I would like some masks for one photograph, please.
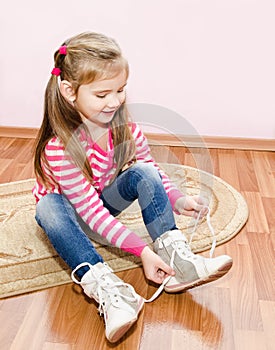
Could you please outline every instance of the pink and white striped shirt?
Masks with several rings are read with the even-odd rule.
[[[114,153],[114,149],[111,130],[109,130],[109,137],[107,151],[105,151],[88,137],[79,137],[82,143],[93,172],[94,180],[93,185],[85,178],[80,169],[76,167],[65,152],[64,146],[57,137],[53,137],[48,143],[45,148],[45,157],[48,163],[42,165],[45,172],[52,181],[51,188],[47,188],[37,179],[33,191],[35,197],[37,202],[44,196],[49,193],[65,194],[85,223],[88,224],[92,231],[97,233],[109,241],[113,245],[139,257],[146,244],[143,240],[114,217],[110,213],[103,205],[102,201],[99,197],[104,187],[108,185],[115,171],[116,166],[113,159]],[[138,125],[133,122],[132,127],[133,138],[136,144],[136,156],[137,162],[150,162],[158,169],[161,174],[163,184],[173,208],[177,199],[183,195],[170,181],[168,177],[159,167],[151,156],[149,147],[146,139]]]

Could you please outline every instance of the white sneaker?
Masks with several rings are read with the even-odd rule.
[[[81,285],[86,295],[96,300],[99,304],[99,314],[104,316],[105,324],[105,333],[108,340],[113,343],[118,341],[130,328],[137,320],[139,312],[141,311],[144,304],[144,299],[135,292],[134,288],[130,285],[125,283],[113,273],[113,270],[105,263],[100,262],[95,265],[92,265],[88,263],[83,263],[79,265],[72,272],[71,276],[74,282]],[[89,266],[90,270],[86,272],[80,281],[77,280],[74,275],[77,270],[84,266]]]
[[[232,258],[226,255],[213,258],[206,258],[200,255],[196,255],[192,252],[188,243],[182,232],[178,230],[173,230],[165,233],[154,242],[154,250],[167,264],[172,266],[176,273],[176,275],[171,277],[164,287],[165,291],[169,293],[173,293],[186,290],[215,280],[226,274],[232,266]]]

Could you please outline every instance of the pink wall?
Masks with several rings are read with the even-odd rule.
[[[90,30],[98,31],[112,36],[117,39],[130,63],[131,71],[128,87],[129,102],[141,104],[144,112],[143,123],[153,126],[159,124],[159,130],[182,134],[189,131],[187,124],[198,133],[202,135],[266,138],[275,138],[275,49],[274,41],[275,23],[274,19],[275,5],[274,0],[170,0],[142,0],[138,1],[120,0],[106,0],[102,1],[82,0],[78,2],[70,0],[49,0],[42,2],[31,0],[20,2],[6,2],[5,8],[0,14],[1,41],[0,68],[1,79],[0,88],[0,125],[38,127],[41,122],[44,89],[50,74],[53,63],[52,54],[64,39],[79,32]],[[154,114],[150,108],[152,104],[156,106]],[[168,115],[162,111],[172,111]]]

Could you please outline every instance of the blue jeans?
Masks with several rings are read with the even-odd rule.
[[[171,205],[166,192],[163,186],[159,172],[152,164],[144,163],[137,163],[120,174],[111,185],[106,187],[103,191],[100,197],[104,205],[114,217],[129,206],[133,201],[137,199],[141,210],[144,223],[153,241],[165,232],[176,228],[174,217]],[[103,262],[103,259],[94,247],[91,241],[86,234],[87,225],[81,219],[65,196],[55,193],[44,196],[38,203],[36,209],[36,221],[43,229],[57,252],[60,256],[68,265],[72,269],[83,262],[88,262],[93,265],[99,262]],[[84,266],[76,272],[80,279],[87,270]]]

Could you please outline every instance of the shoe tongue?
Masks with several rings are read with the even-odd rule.
[[[187,242],[186,238],[183,233],[179,230],[173,230],[169,232],[169,237],[174,241],[180,240],[181,241]]]
[[[91,278],[94,279],[99,279],[103,276],[109,274],[110,272],[102,263],[98,263],[98,264],[92,266],[89,271],[87,271],[84,275],[81,280],[81,282],[90,282],[91,280]],[[92,277],[90,276],[94,276]]]
[[[109,281],[113,281],[112,277],[113,277],[112,271],[110,271],[108,267],[103,264],[99,265],[101,266],[96,266],[99,267],[95,270],[95,274],[97,278],[102,278],[103,276],[105,280]]]

